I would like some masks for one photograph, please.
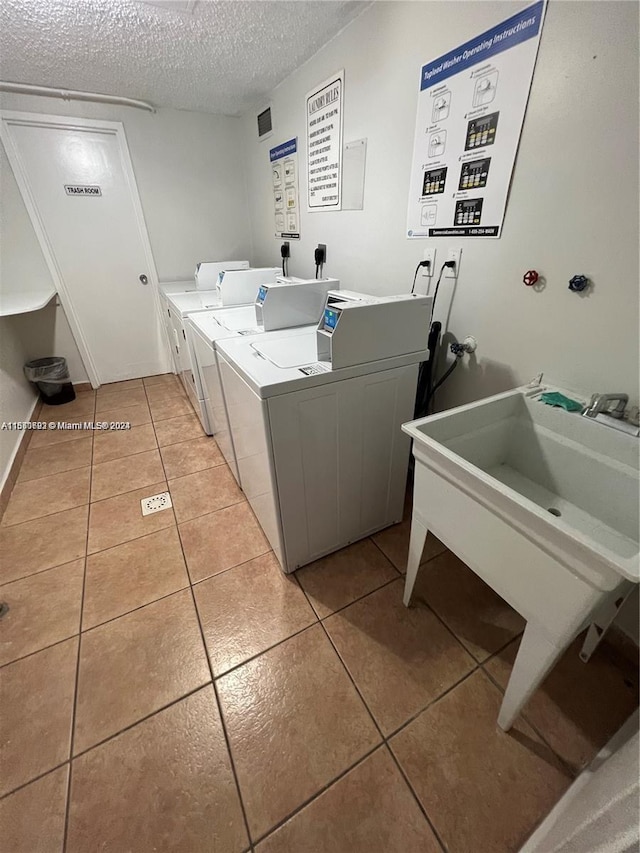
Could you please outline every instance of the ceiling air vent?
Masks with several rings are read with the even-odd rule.
[[[258,136],[259,140],[266,138],[272,134],[272,125],[271,108],[267,107],[257,115]]]

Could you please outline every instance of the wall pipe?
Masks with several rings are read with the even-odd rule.
[[[0,92],[35,95],[60,98],[64,100],[78,100],[127,106],[145,110],[155,113],[157,109],[151,104],[144,101],[119,96],[71,90],[19,83],[0,81]]]

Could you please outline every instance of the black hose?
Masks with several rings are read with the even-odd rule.
[[[426,402],[427,414],[429,406],[436,391],[440,388],[453,372],[458,365],[459,357],[456,357],[454,361],[436,384],[432,388]]]

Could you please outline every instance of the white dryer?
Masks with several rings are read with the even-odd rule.
[[[203,394],[197,376],[194,372],[187,340],[184,321],[186,317],[193,313],[208,311],[223,305],[236,305],[253,304],[261,285],[274,283],[280,271],[279,268],[256,268],[219,272],[215,289],[173,293],[166,293],[166,312],[170,342],[176,368],[195,411],[201,421],[204,431],[211,434],[206,411],[203,405]],[[221,282],[224,277],[225,286],[221,288]]]
[[[424,296],[378,297],[342,292],[329,294],[324,314],[316,329],[294,336],[274,334],[257,339],[228,338],[216,341],[217,358],[241,485],[284,571],[289,572],[402,519],[410,445],[400,426],[413,415],[419,364],[428,358],[427,342],[433,299]]]
[[[218,369],[215,349],[217,341],[232,337],[253,338],[275,334],[286,337],[295,336],[305,331],[314,333],[323,310],[328,292],[339,288],[340,282],[336,279],[307,280],[301,279],[286,279],[260,288],[254,305],[231,308],[223,308],[189,315],[185,321],[186,338],[197,383],[202,390],[202,404],[207,416],[208,425],[237,481],[241,484]]]

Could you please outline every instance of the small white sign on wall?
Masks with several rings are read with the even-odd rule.
[[[309,211],[328,210],[340,210],[342,201],[341,185],[342,181],[342,153],[344,77],[344,70],[341,70],[306,95],[307,155],[307,202]]]
[[[274,204],[275,236],[280,239],[300,239],[300,220],[298,182],[298,170],[297,137],[270,149],[270,159]]]

